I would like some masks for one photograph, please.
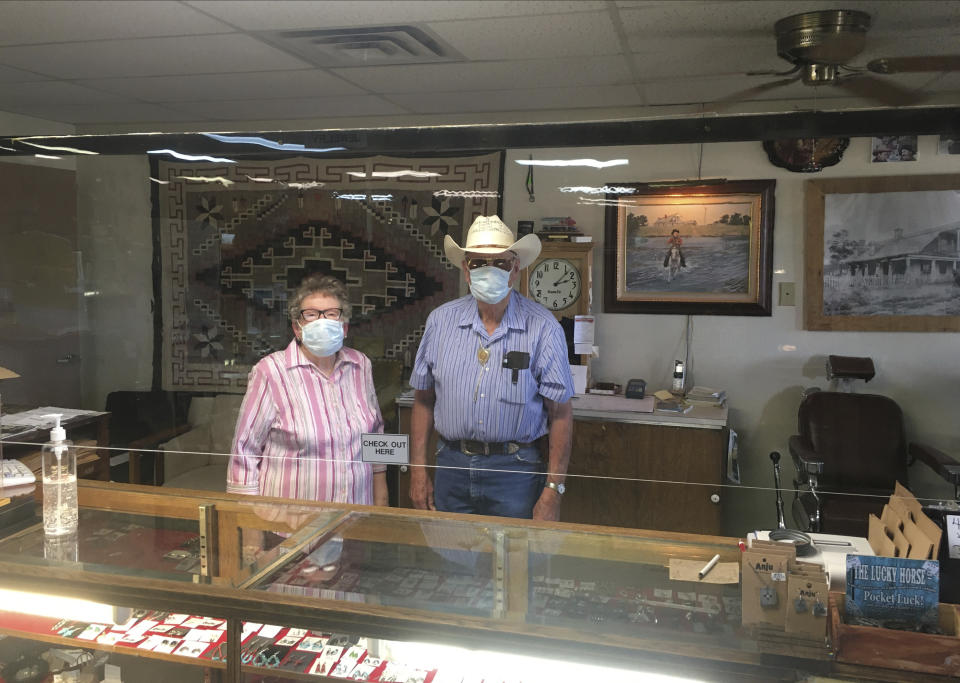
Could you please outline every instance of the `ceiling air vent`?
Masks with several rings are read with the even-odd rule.
[[[293,53],[320,67],[374,66],[463,61],[464,57],[424,28],[410,25],[392,25],[394,26],[279,31],[259,34],[276,46]]]

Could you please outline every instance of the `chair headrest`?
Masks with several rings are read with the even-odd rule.
[[[866,383],[875,376],[875,369],[872,359],[868,357],[857,357],[833,355],[829,355],[826,365],[827,378],[830,380],[837,379],[863,379]]]

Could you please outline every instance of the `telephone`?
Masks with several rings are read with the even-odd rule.
[[[628,381],[624,394],[626,398],[639,399],[644,398],[645,394],[646,382],[642,379],[632,379]]]

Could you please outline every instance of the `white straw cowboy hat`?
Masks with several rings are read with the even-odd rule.
[[[536,260],[541,250],[541,241],[535,234],[529,234],[516,241],[513,233],[498,217],[494,216],[478,216],[469,228],[463,249],[447,234],[444,240],[444,247],[447,258],[459,268],[464,260],[465,252],[489,254],[498,254],[508,250],[517,254],[520,268],[526,268]]]

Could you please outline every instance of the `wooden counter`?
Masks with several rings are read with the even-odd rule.
[[[583,407],[584,401],[574,398],[574,428],[572,450],[560,520],[565,522],[718,535],[721,530],[721,514],[724,496],[722,489],[729,435],[727,427],[728,408],[696,407],[685,415],[672,414],[590,410]],[[399,413],[400,433],[409,433],[413,395],[403,395],[397,399]],[[402,471],[399,478],[399,507],[411,507],[409,495],[409,474]],[[428,445],[427,465],[435,465],[436,432]]]

